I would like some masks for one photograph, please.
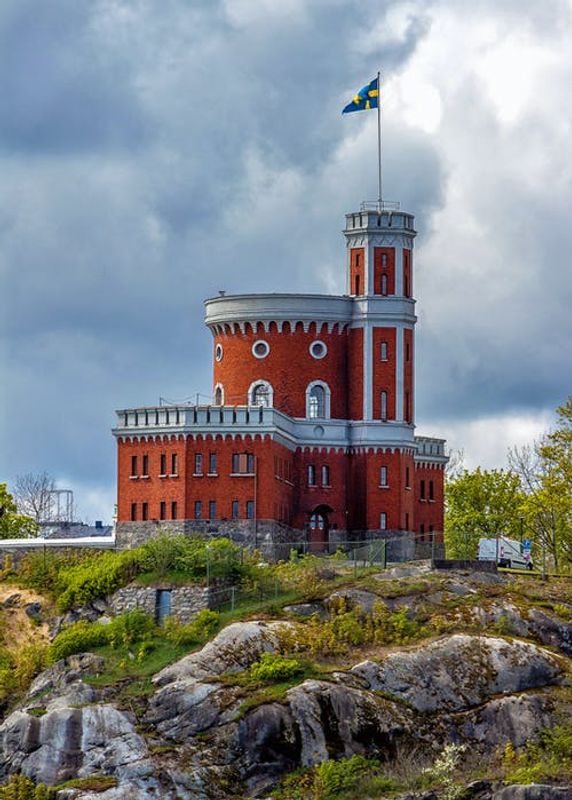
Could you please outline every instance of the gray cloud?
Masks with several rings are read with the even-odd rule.
[[[0,88],[5,99],[0,116],[0,285],[3,335],[0,475],[46,468],[104,497],[114,482],[114,444],[109,432],[115,408],[210,391],[211,336],[202,326],[202,299],[218,291],[344,291],[343,215],[376,192],[374,115],[340,116],[345,101],[382,66],[389,83],[450,44],[442,24],[461,25],[453,3],[365,2],[232,0],[198,3],[105,0],[51,4],[17,0],[0,10]],[[509,131],[500,124],[476,69],[460,75],[454,65],[434,78],[442,103],[441,124],[432,132],[406,119],[398,104],[384,112],[385,192],[418,215],[417,292],[419,299],[418,410],[429,431],[431,421],[547,408],[562,398],[567,378],[562,367],[570,289],[563,262],[570,245],[565,215],[572,193],[557,158],[538,166],[538,149],[564,84],[560,76],[549,96]],[[502,26],[531,31],[545,44],[568,24],[567,5],[555,3],[557,20],[530,3],[530,16],[520,4],[482,2],[472,12],[474,22],[492,17]],[[553,133],[550,140],[556,152],[566,139]],[[531,162],[535,181],[519,163]]]

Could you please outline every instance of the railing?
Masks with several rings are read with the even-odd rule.
[[[445,440],[437,438],[416,436],[415,438],[415,442],[417,446],[417,457],[426,456],[445,456]]]
[[[363,201],[360,205],[360,211],[364,212],[370,210],[379,212],[387,210],[390,211],[396,211],[400,210],[400,203],[396,201],[381,201],[381,203],[378,201]]]

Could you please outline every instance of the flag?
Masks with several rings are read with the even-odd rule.
[[[379,97],[378,79],[377,77],[364,87],[356,94],[351,102],[343,109],[342,113],[347,113],[355,111],[374,109],[378,107]]]

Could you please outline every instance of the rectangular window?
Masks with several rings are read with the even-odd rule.
[[[249,453],[236,453],[232,455],[232,473],[237,474],[254,474],[254,455]]]
[[[405,419],[407,423],[411,422],[411,409],[410,394],[407,390],[405,393]]]
[[[380,404],[381,406],[380,417],[382,421],[387,421],[387,392],[382,390],[380,397]]]
[[[136,521],[137,519],[137,504],[132,502],[131,507],[131,521]]]
[[[172,501],[171,504],[171,519],[176,520],[178,517],[177,501]]]
[[[209,502],[209,519],[214,521],[217,517],[217,510],[216,505],[217,507],[216,501],[212,500],[210,501]]]
[[[178,474],[178,457],[177,453],[172,453],[171,458],[171,475],[173,476],[177,476]]]
[[[330,487],[330,469],[328,465],[323,465],[321,471],[321,476],[322,486]]]
[[[200,453],[196,453],[195,455],[194,466],[194,474],[197,475],[202,475],[203,468],[202,463],[202,454]]]
[[[386,530],[387,528],[387,516],[386,512],[381,512],[380,515],[380,530]]]
[[[388,267],[387,266],[387,254],[382,254],[381,259],[381,266],[384,268]]]
[[[406,488],[410,488],[410,471],[409,467],[405,467],[405,486]]]
[[[380,353],[381,361],[387,361],[388,359],[388,344],[385,340],[381,342]]]
[[[138,473],[137,456],[132,456],[131,459],[131,477],[137,477]]]
[[[248,500],[246,504],[246,515],[248,519],[254,519],[254,501],[252,500]]]
[[[194,517],[197,521],[198,520],[202,519],[202,503],[200,500],[196,500],[194,506]]]
[[[434,499],[434,484],[433,480],[429,480],[429,500],[433,501]]]
[[[405,515],[405,529],[406,531],[409,530],[409,513],[406,512]]]
[[[142,458],[142,477],[148,477],[148,456],[146,453]]]
[[[420,499],[425,500],[425,480],[421,480],[420,483]]]
[[[209,456],[209,474],[213,475],[217,474],[217,454],[215,453],[210,453]]]
[[[307,470],[307,480],[308,486],[316,486],[316,470],[314,465],[308,465]]]
[[[161,500],[160,505],[160,519],[165,521],[166,517],[166,502]]]
[[[383,295],[387,295],[388,293],[388,283],[387,276],[388,275],[384,274],[381,277],[381,294]]]
[[[232,503],[232,511],[231,513],[232,519],[239,519],[239,501],[237,500],[233,500]]]
[[[388,485],[388,479],[387,466],[381,466],[380,469],[380,486],[385,487],[389,486]]]
[[[405,358],[406,362],[409,362],[410,360],[410,346],[409,342],[406,342],[405,347]]]
[[[166,460],[166,454],[162,453],[160,456],[160,475],[164,477],[167,473]]]
[[[142,520],[146,521],[147,519],[148,521],[148,503],[143,501],[142,506]]]

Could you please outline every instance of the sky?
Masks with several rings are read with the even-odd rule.
[[[2,0],[0,16],[0,482],[28,472],[48,471],[62,488],[72,488],[82,517],[111,521],[115,496],[114,409],[210,394],[212,339],[203,322],[203,300],[223,289],[230,293],[278,291],[344,293],[345,281],[344,214],[377,197],[376,113],[340,114],[359,87],[382,71],[384,197],[416,215],[415,294],[417,301],[416,406],[418,434],[445,436],[453,449],[463,449],[467,466],[502,467],[509,445],[528,443],[551,425],[554,409],[571,393],[572,335],[572,0],[410,0],[55,0]]]

